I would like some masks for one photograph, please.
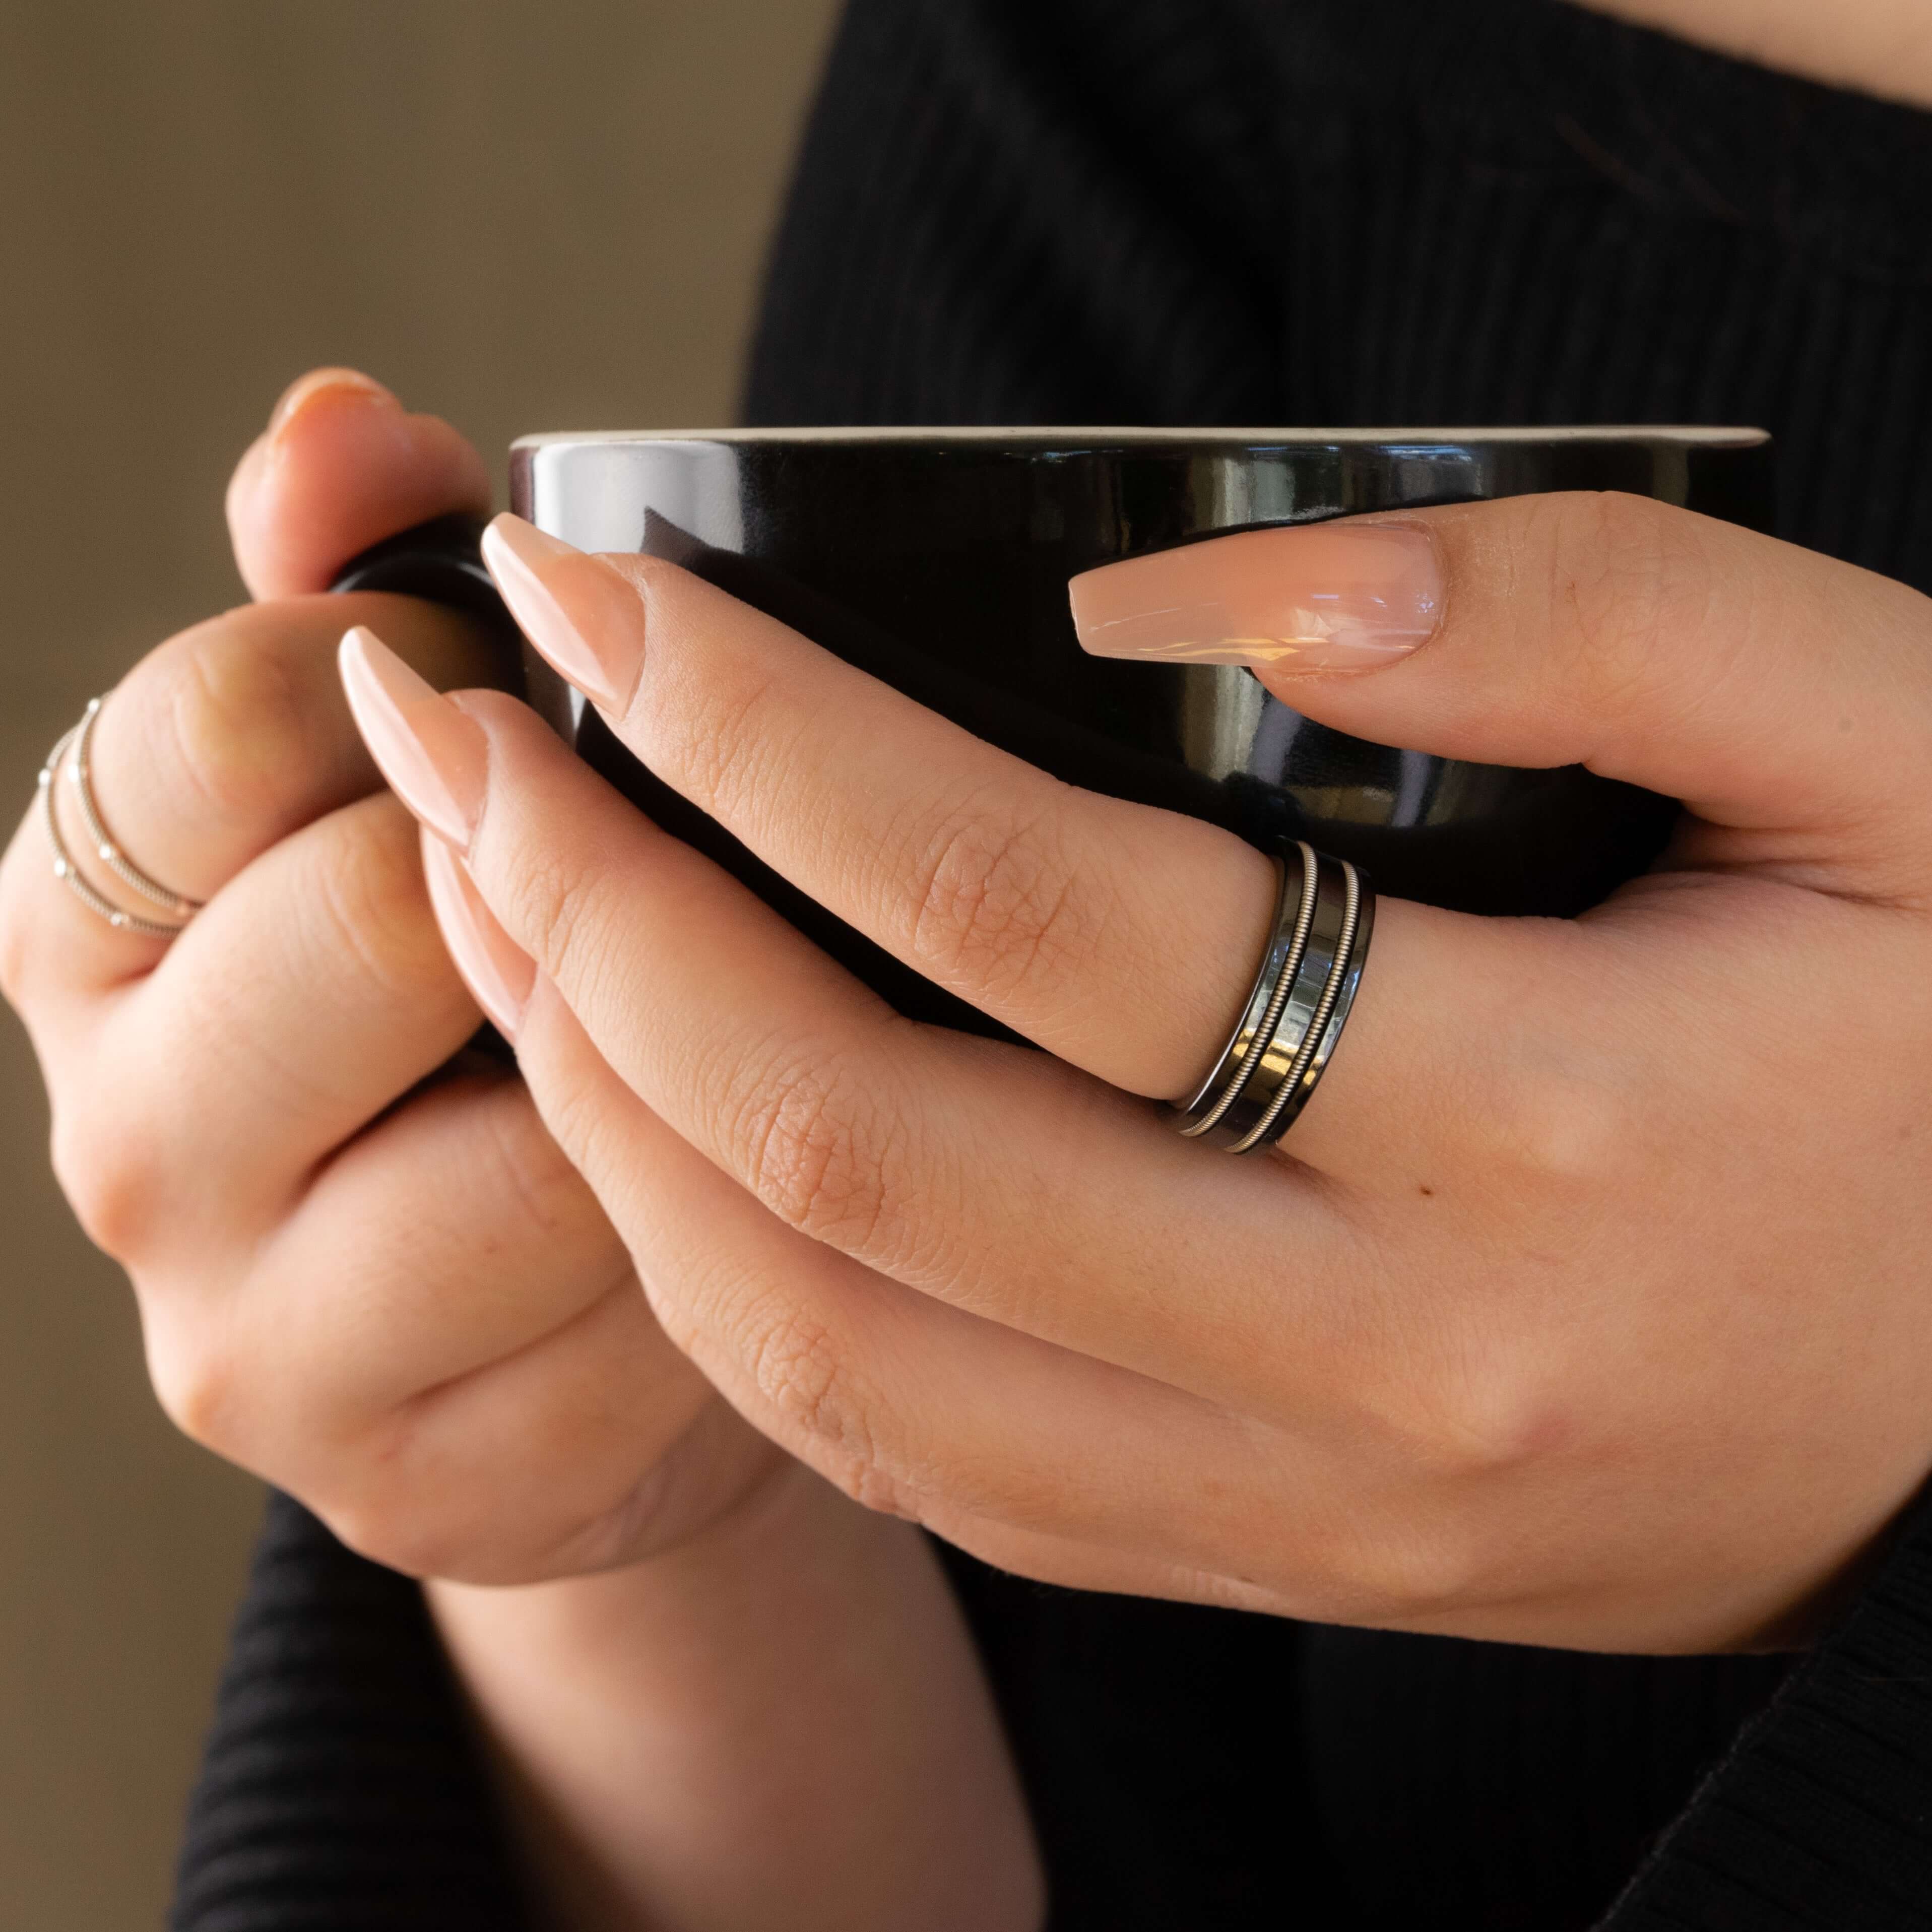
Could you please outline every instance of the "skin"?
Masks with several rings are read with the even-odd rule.
[[[1925,1466],[1926,1379],[1911,1272],[1924,1233],[1924,830],[1897,802],[1923,795],[1923,605],[1888,585],[1613,511],[1447,536],[1474,586],[1549,586],[1488,634],[1465,626],[1396,674],[1298,686],[1292,701],[1344,728],[1480,757],[1586,755],[1672,787],[1717,761],[1744,777],[1660,874],[1574,932],[1483,935],[1388,904],[1346,1051],[1283,1156],[1241,1170],[1155,1137],[1132,1096],[1182,1086],[1229,987],[1156,946],[1166,993],[1102,1056],[1080,1016],[1106,949],[1067,954],[1056,988],[1024,917],[926,928],[935,971],[1029,1024],[1067,1066],[956,1046],[929,1150],[952,1185],[993,1158],[1000,1270],[964,1264],[833,1106],[764,1122],[744,1090],[709,1094],[668,1048],[730,1024],[729,1003],[684,997],[644,1038],[594,997],[593,963],[635,971],[650,936],[563,920],[546,946],[537,820],[547,788],[579,782],[500,698],[464,700],[490,737],[490,795],[473,862],[499,910],[545,960],[520,1032],[529,1088],[474,1062],[440,1072],[476,1020],[430,925],[408,826],[355,746],[326,666],[342,622],[368,622],[440,686],[489,681],[472,639],[396,600],[314,601],[339,561],[390,531],[488,496],[482,466],[453,431],[319,374],[243,460],[229,498],[238,567],[259,603],[172,640],[129,674],[99,728],[98,787],[110,824],[142,826],[142,862],[212,905],[172,952],[102,929],[52,884],[32,827],[0,864],[0,985],[28,1020],[55,1097],[56,1163],[85,1226],[130,1268],[162,1400],[188,1432],[299,1493],[359,1548],[422,1575],[559,1924],[950,1924],[933,1897],[968,1892],[989,1926],[1038,1918],[1038,1871],[970,1657],[917,1541],[838,1495],[916,1514],[1033,1574],[1436,1628],[1655,1646],[1801,1640],[1874,1548]],[[1831,82],[1932,104],[1932,51],[1912,0],[1616,0],[1601,10]],[[902,1034],[845,986],[802,959],[815,1072]],[[1196,1244],[1175,1276],[1160,1216],[1222,1209],[1277,1307],[1230,1301]],[[608,811],[637,884],[734,932],[756,914]],[[828,895],[863,887],[884,930],[927,902],[838,838],[850,875],[789,855]],[[1247,860],[1181,845],[1223,894],[1231,962],[1259,930]],[[667,1333],[758,1423],[836,1478],[820,1482],[713,1400]],[[963,824],[951,908],[974,904],[974,856],[1030,857]],[[1670,673],[1694,635],[1737,675],[1698,688]],[[694,728],[718,693],[698,677],[649,731]],[[1777,696],[1722,742],[1691,729],[1751,691]],[[1820,718],[1850,727],[1823,759],[1801,756]],[[621,1235],[544,1127],[546,1118],[612,1206]],[[711,610],[698,629],[741,644],[742,614]],[[1503,1050],[1457,1058],[1470,1029]]]
[[[53,1100],[55,1166],[86,1230],[128,1268],[160,1399],[186,1433],[304,1498],[353,1547],[430,1582],[430,1604],[478,1708],[554,1923],[569,1928],[1031,1926],[1042,1909],[1030,1834],[976,1658],[932,1554],[909,1526],[864,1512],[755,1433],[720,1401],[651,1317],[628,1253],[511,1071],[464,1049],[480,1017],[444,950],[425,893],[416,829],[361,748],[335,676],[333,650],[346,618],[378,622],[434,682],[474,683],[503,670],[455,619],[406,598],[315,596],[344,560],[394,529],[488,500],[484,466],[460,436],[360,378],[324,370],[298,384],[238,467],[228,501],[238,568],[258,601],[167,641],[129,672],[100,715],[95,789],[108,824],[136,828],[141,864],[208,906],[172,944],[109,929],[53,879],[40,827],[29,818],[0,865],[0,985],[27,1022]]]

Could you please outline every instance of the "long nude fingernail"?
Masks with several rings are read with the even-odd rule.
[[[324,368],[310,371],[289,386],[278,400],[272,414],[266,433],[271,440],[280,434],[315,398],[330,392],[353,394],[400,407],[397,398],[385,386],[358,370],[345,368]]]
[[[425,880],[434,912],[452,961],[484,1013],[506,1037],[514,1041],[520,1028],[535,982],[536,963],[508,935],[483,899],[464,864],[442,840],[424,830],[422,842]]]
[[[1436,632],[1444,610],[1444,578],[1433,536],[1424,525],[1338,521],[1244,532],[1106,566],[1073,578],[1069,589],[1081,646],[1094,656],[1171,662],[1244,664],[1282,672],[1366,671],[1407,656]]]
[[[397,795],[414,815],[458,850],[467,849],[483,808],[488,783],[488,744],[482,728],[435,690],[363,626],[347,632],[338,652],[340,674],[356,722],[374,759]]]
[[[493,520],[482,540],[483,557],[514,616],[533,645],[566,680],[605,710],[622,711],[640,674],[644,650],[644,608],[638,593],[604,562],[507,512]]]

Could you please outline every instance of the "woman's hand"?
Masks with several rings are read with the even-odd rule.
[[[208,906],[173,943],[110,928],[62,888],[31,814],[0,872],[0,980],[31,1030],[52,1097],[56,1168],[89,1235],[127,1266],[139,1298],[152,1379],[169,1414],[194,1438],[299,1496],[356,1549],[416,1574],[516,1582],[622,1563],[704,1524],[776,1469],[781,1460],[727,1412],[657,1329],[610,1222],[544,1128],[520,1082],[476,1054],[443,1071],[478,1026],[478,1010],[449,964],[424,890],[414,825],[382,788],[352,728],[334,670],[334,644],[351,618],[382,622],[432,682],[474,683],[502,674],[488,648],[452,614],[410,598],[317,596],[344,561],[375,540],[437,514],[488,506],[489,480],[477,454],[444,423],[410,415],[366,378],[322,370],[294,388],[238,469],[228,503],[238,568],[260,601],[170,639],[130,670],[101,711],[92,757],[101,814],[145,870]],[[56,788],[72,850],[90,852],[65,785]],[[109,896],[140,904],[97,867]]]
[[[1324,1082],[1277,1156],[1236,1161],[1176,1136],[1148,1101],[1185,1091],[1213,1057],[1252,976],[1273,902],[1268,862],[1217,829],[1072,789],[982,744],[675,567],[638,557],[588,558],[508,520],[485,548],[526,630],[644,760],[796,884],[900,958],[1049,1050],[1039,1054],[905,1023],[715,868],[639,818],[514,702],[486,693],[436,701],[365,642],[344,651],[378,761],[465,858],[444,923],[460,958],[510,938],[528,956],[508,1017],[538,1107],[630,1242],[659,1319],[748,1418],[860,1499],[918,1519],[998,1564],[1066,1583],[1223,1601],[1310,1617],[1579,1646],[1667,1650],[1774,1643],[1803,1635],[1932,1463],[1932,1373],[1922,1261],[1932,1230],[1932,604],[1898,585],[1688,512],[1617,496],[1530,499],[1226,539],[1082,582],[1089,629],[1172,647],[1150,610],[1232,604],[1220,635],[1293,635],[1281,614],[1358,600],[1317,670],[1267,679],[1305,712],[1361,736],[1480,761],[1589,765],[1685,799],[1690,812],[1666,862],[1576,922],[1477,919],[1384,900],[1353,1018]],[[430,721],[445,775],[436,803],[409,763]]]
[[[92,763],[102,814],[143,868],[207,906],[172,943],[110,928],[64,890],[31,819],[0,868],[0,983],[28,1022],[53,1097],[56,1168],[88,1232],[129,1268],[163,1404],[189,1435],[301,1496],[353,1546],[430,1580],[429,1603],[480,1718],[550,1917],[559,1926],[1014,1928],[1038,1922],[1041,1882],[1021,1797],[970,1640],[932,1555],[910,1526],[866,1515],[744,1424],[662,1334],[639,1291],[630,1254],[512,1073],[465,1047],[480,1018],[438,934],[412,820],[380,785],[343,704],[334,650],[345,621],[376,622],[432,683],[476,682],[506,668],[449,614],[405,598],[316,595],[350,556],[401,527],[488,500],[482,464],[456,433],[346,371],[321,371],[295,386],[238,470],[228,504],[242,574],[261,602],[170,640],[130,672],[100,713]]]

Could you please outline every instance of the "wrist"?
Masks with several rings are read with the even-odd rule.
[[[932,1554],[911,1525],[867,1512],[790,1460],[688,1538],[619,1570],[500,1590],[437,1582],[425,1586],[432,1612],[483,1730],[515,1836],[557,1924],[600,1931],[722,1922],[788,1928],[921,1926],[1015,1932],[1039,1923],[1041,1881],[1018,1786],[970,1640]]]

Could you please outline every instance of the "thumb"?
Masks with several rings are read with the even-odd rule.
[[[380,383],[352,370],[326,367],[309,372],[283,394],[266,430],[244,455],[228,488],[226,511],[237,566],[251,595],[260,600],[324,590],[343,564],[374,542],[438,515],[461,511],[487,512],[491,499],[489,471],[472,445],[451,425],[434,416],[406,412],[395,397]]]
[[[1518,498],[1246,532],[1103,567],[1072,580],[1072,602],[1082,646],[1096,654],[1168,662],[1246,664],[1282,702],[1325,724],[1374,742],[1468,760],[1534,768],[1574,763],[1678,798],[1724,836],[1707,842],[1700,859],[1860,874],[1855,889],[1918,894],[1932,884],[1918,822],[1932,793],[1932,602],[1900,584],[1746,530],[1645,498],[1580,493]]]

